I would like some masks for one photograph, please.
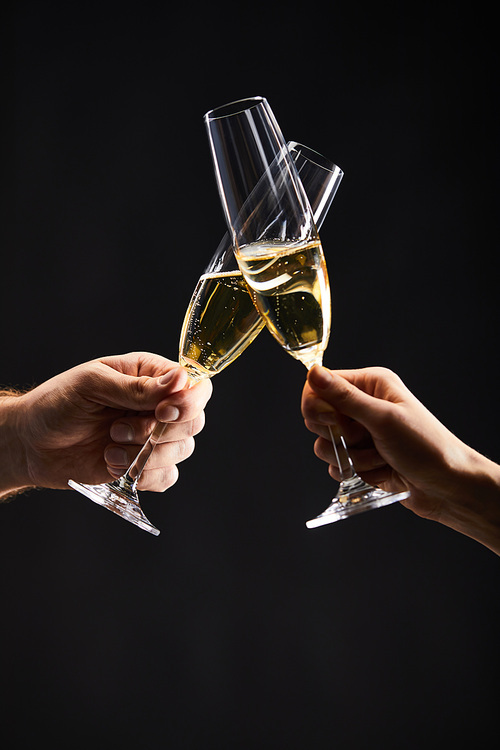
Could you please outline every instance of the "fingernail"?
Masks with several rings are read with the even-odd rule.
[[[171,405],[167,405],[161,409],[161,422],[173,422],[177,420],[180,414],[179,408]]]
[[[160,378],[159,381],[160,385],[166,385],[170,383],[176,375],[177,373],[177,368],[174,368]]]
[[[318,366],[310,371],[309,375],[309,379],[316,387],[325,389],[325,388],[329,387],[332,381],[332,374],[328,369],[323,367]]]
[[[123,423],[118,423],[112,425],[110,432],[111,439],[116,442],[123,443],[132,442],[134,437],[134,432],[131,425]]]
[[[332,424],[338,421],[338,417],[336,409],[327,402],[320,398],[316,398],[314,407],[315,411],[315,419],[319,422],[328,424]]]
[[[123,449],[117,446],[113,446],[108,448],[105,452],[105,460],[107,464],[115,466],[128,466],[128,459],[127,452]]]
[[[319,423],[326,424],[334,424],[338,421],[337,416],[335,410],[330,410],[326,409],[316,414],[316,418]]]

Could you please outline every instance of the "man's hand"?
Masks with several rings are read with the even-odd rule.
[[[174,484],[178,476],[177,464],[190,456],[194,449],[194,437],[204,426],[204,408],[213,391],[209,379],[190,388],[186,371],[176,363],[154,354],[132,353],[126,355],[101,358],[78,366],[53,378],[23,395],[1,398],[0,403],[0,434],[8,435],[9,462],[0,491],[7,492],[29,486],[66,488],[68,479],[88,483],[101,483],[121,475],[134,459],[158,420],[168,424],[141,477],[139,487],[146,490],[163,491]]]

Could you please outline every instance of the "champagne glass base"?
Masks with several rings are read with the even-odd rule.
[[[410,491],[391,493],[369,485],[356,476],[352,479],[346,480],[340,484],[339,491],[329,507],[317,517],[306,522],[307,528],[313,528],[332,523],[369,510],[379,508],[410,497]]]
[[[140,506],[137,493],[132,486],[128,486],[119,480],[114,482],[95,485],[88,485],[69,480],[68,485],[101,506],[113,512],[142,529],[156,536],[160,534],[159,529],[152,525],[143,512]]]

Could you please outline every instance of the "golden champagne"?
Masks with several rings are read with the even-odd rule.
[[[181,334],[179,360],[192,376],[197,378],[214,376],[236,359],[252,342],[264,326],[251,298],[241,272],[235,270],[221,273],[210,273],[202,275],[195,289],[183,323]]]
[[[289,353],[308,367],[320,362],[329,339],[331,316],[331,306],[328,276],[321,243],[319,238],[310,241],[292,243],[288,242],[252,243],[237,249],[237,260],[254,300],[271,333]]]

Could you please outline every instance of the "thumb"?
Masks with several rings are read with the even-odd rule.
[[[174,366],[169,372],[159,377],[141,376],[135,376],[122,373],[103,363],[99,363],[99,372],[88,372],[87,387],[87,398],[100,404],[114,408],[136,411],[154,411],[160,401],[181,390],[187,385],[188,376],[184,368],[178,365]]]
[[[308,373],[308,384],[318,397],[332,406],[340,413],[354,419],[364,426],[368,428],[373,424],[374,420],[383,407],[384,402],[368,394],[354,385],[337,373],[334,373],[322,366],[315,366]]]

